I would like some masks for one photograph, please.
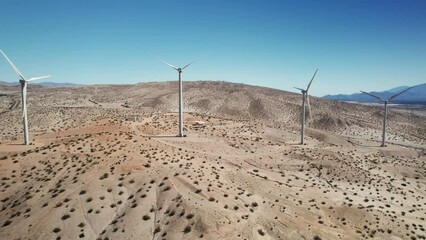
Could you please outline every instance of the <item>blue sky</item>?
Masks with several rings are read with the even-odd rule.
[[[26,76],[52,75],[51,81],[89,84],[112,83],[130,83],[173,80],[177,79],[177,73],[156,59],[161,58],[175,65],[184,65],[194,59],[202,58],[184,72],[184,80],[219,80],[265,86],[293,91],[293,86],[305,87],[315,69],[320,69],[311,89],[311,95],[322,96],[329,93],[352,93],[361,89],[369,91],[387,89],[403,85],[414,85],[426,82],[426,1],[377,1],[323,1],[319,0],[305,1],[198,0],[188,1],[174,1],[158,0],[154,1],[84,0],[40,0],[34,1],[0,0],[0,46]],[[18,81],[13,71],[1,57],[0,62],[0,81]]]

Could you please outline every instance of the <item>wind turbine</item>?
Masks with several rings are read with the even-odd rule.
[[[21,85],[22,103],[23,120],[24,134],[24,143],[25,145],[29,145],[30,141],[29,140],[28,126],[27,111],[26,101],[27,87],[28,82],[32,81],[47,78],[51,76],[34,77],[29,79],[26,79],[13,63],[1,49],[0,50],[0,51],[12,67],[20,79],[19,81]]]
[[[410,87],[392,96],[385,100],[373,94],[362,91],[361,92],[375,98],[384,103],[384,116],[383,125],[382,140],[381,147],[385,147],[385,142],[387,123],[387,105],[389,102],[389,101],[398,96],[409,90],[414,87]]]
[[[304,144],[304,138],[305,120],[305,101],[306,103],[307,101],[309,114],[311,114],[311,107],[310,107],[308,91],[317,73],[318,69],[317,69],[311,79],[306,89],[299,88],[295,87],[293,88],[300,90],[303,96],[302,102],[301,125],[301,144]]]
[[[196,60],[188,64],[181,68],[179,67],[177,67],[167,62],[160,59],[160,60],[174,69],[178,71],[179,79],[179,130],[178,137],[183,137],[183,103],[182,84],[182,74],[183,70],[192,64],[198,60]]]

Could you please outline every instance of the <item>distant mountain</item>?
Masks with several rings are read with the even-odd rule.
[[[399,86],[401,87],[397,87],[387,90],[389,92],[396,93],[400,91],[402,91],[410,87],[408,86]]]
[[[80,86],[80,84],[69,83],[65,83],[47,82],[43,82],[39,83],[30,83],[33,85],[48,87],[65,87]],[[0,81],[0,85],[9,85],[9,86],[17,85],[20,83],[16,82],[8,82]]]
[[[392,103],[407,104],[419,104],[426,105],[426,83],[417,85],[413,88],[392,100]],[[341,101],[345,101],[368,102],[378,102],[374,98],[362,93],[356,93],[348,95],[341,94],[335,95],[327,95],[323,97],[325,99]],[[408,88],[408,86],[402,86],[394,88],[381,92],[370,92],[373,94],[382,98],[382,99],[386,99],[398,92]]]
[[[65,87],[80,86],[81,84],[68,83],[64,83],[48,82],[43,82],[41,83],[34,83],[34,85],[39,85],[47,87]]]
[[[14,85],[15,83],[6,82],[4,81],[0,81],[0,85]]]

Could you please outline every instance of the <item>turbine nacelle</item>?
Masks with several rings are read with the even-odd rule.
[[[388,103],[394,98],[400,95],[413,88],[414,87],[409,87],[404,90],[397,93],[393,95],[387,99],[383,99],[380,97],[370,93],[363,91],[359,91],[361,92],[372,97],[377,99],[382,102],[387,104]]]
[[[26,79],[16,66],[14,64],[0,48],[0,52],[5,58],[9,63],[16,73],[20,79],[19,81],[22,85],[23,84],[26,82],[42,79],[50,77],[50,75],[47,76],[35,77],[28,79]]]
[[[171,67],[176,70],[180,73],[182,73],[185,68],[186,68],[195,62],[199,60],[198,59],[188,64],[183,67],[177,67],[161,59],[158,59],[161,61]]]
[[[295,89],[300,90],[302,94],[306,94],[307,92],[307,90],[300,88],[294,87]]]

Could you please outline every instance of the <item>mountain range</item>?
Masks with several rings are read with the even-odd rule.
[[[426,83],[416,85],[411,89],[392,100],[392,103],[405,104],[419,104],[426,105]],[[369,102],[378,102],[375,98],[362,93],[356,93],[352,94],[344,95],[346,94],[331,95],[327,95],[321,98],[332,100],[343,101]],[[396,87],[385,91],[379,92],[369,92],[372,94],[378,96],[383,99],[386,99],[403,90],[409,87],[407,86]]]

